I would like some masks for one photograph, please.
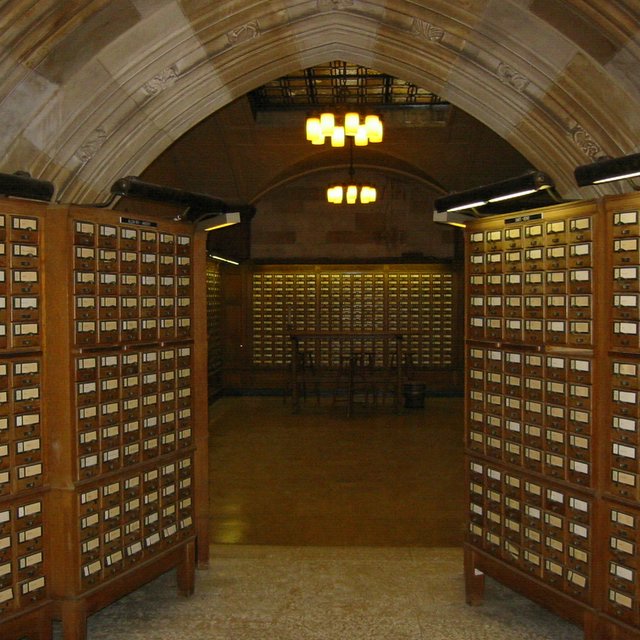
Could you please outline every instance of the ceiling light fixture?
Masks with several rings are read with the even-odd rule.
[[[626,180],[640,176],[640,153],[638,153],[616,158],[604,157],[593,163],[579,166],[574,169],[574,174],[577,185],[581,187],[586,186],[621,180]]]
[[[352,140],[356,146],[365,146],[369,144],[382,142],[383,136],[383,125],[379,116],[370,114],[361,118],[360,114],[350,110],[343,115],[341,124],[338,123],[339,116],[331,112],[324,112],[317,116],[308,117],[306,121],[306,139],[315,145],[323,145],[328,138],[332,147],[344,147],[347,139]]]
[[[368,185],[357,184],[354,179],[353,152],[354,141],[350,139],[349,179],[347,184],[339,184],[333,185],[327,188],[327,202],[333,204],[341,204],[345,202],[348,204],[367,204],[374,203],[377,198],[377,192],[376,188]]]
[[[554,183],[549,176],[542,172],[533,170],[517,177],[468,190],[443,196],[434,200],[435,212],[453,212],[467,210],[475,211],[478,207],[510,199],[517,199],[544,190],[554,191],[555,187]]]

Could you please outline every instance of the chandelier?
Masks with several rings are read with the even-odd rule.
[[[377,191],[375,187],[356,183],[354,179],[353,156],[353,148],[355,141],[350,138],[350,143],[349,178],[348,183],[332,185],[327,188],[327,202],[333,204],[341,204],[345,202],[348,204],[355,204],[358,202],[361,204],[367,204],[375,202],[377,198]]]
[[[362,119],[358,112],[346,112],[339,123],[339,116],[330,112],[325,112],[317,116],[308,117],[306,121],[306,137],[313,145],[323,145],[328,137],[333,147],[344,147],[346,138],[350,140],[357,146],[365,146],[371,143],[378,143],[382,141],[383,135],[383,125],[378,115],[367,115]]]

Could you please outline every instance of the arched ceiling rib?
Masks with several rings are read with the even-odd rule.
[[[551,2],[544,1],[472,0],[457,3],[434,1],[303,0],[250,2],[239,0],[204,4],[195,0],[126,0],[85,2],[46,0],[21,11],[24,3],[5,3],[0,15],[0,70],[6,71],[0,84],[0,108],[5,125],[0,135],[1,171],[24,169],[56,183],[64,200],[91,201],[104,195],[118,176],[140,173],[176,139],[208,115],[269,79],[331,59],[344,59],[383,70],[435,91],[497,132],[539,168],[552,175],[565,195],[576,195],[571,169],[602,154],[619,155],[637,150],[640,137],[639,18],[631,0]],[[582,23],[590,25],[599,38],[584,39],[579,28]]]

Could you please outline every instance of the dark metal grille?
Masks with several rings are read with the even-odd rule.
[[[274,80],[249,93],[249,98],[254,111],[305,109],[325,107],[353,106],[400,107],[431,107],[449,104],[435,94],[414,84],[366,67],[339,61],[334,61],[329,63],[306,69]]]

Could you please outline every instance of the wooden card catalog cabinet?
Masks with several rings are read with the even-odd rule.
[[[42,363],[43,333],[43,237],[44,215],[42,206],[5,201],[0,209],[0,637],[8,639],[48,637],[51,616],[46,537],[48,533],[46,503],[46,428],[43,422],[45,395]]]
[[[635,197],[636,206],[612,211],[614,200],[566,205],[531,212],[482,219],[469,224],[466,233],[466,449],[469,510],[465,560],[468,602],[480,603],[484,572],[508,583],[559,613],[585,625],[596,638],[640,638],[637,563],[640,498],[640,411],[640,220],[635,210],[640,207],[640,198]],[[490,288],[487,283],[488,274],[499,274]],[[606,508],[599,503],[606,494]]]
[[[206,468],[207,452],[195,444],[206,440],[206,362],[205,239],[185,224],[121,218],[113,211],[44,206],[6,201],[0,209],[0,637],[4,640],[49,640],[52,618],[62,619],[62,638],[77,640],[86,637],[86,616],[161,573],[176,567],[180,591],[188,595],[193,589],[196,543],[201,564],[207,563],[206,484],[201,473]]]

